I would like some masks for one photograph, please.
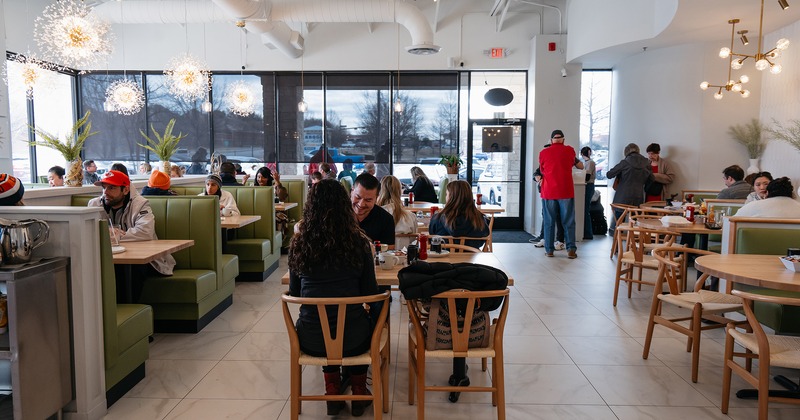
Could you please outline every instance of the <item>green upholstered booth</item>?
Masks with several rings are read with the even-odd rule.
[[[800,246],[800,220],[740,218],[732,217],[730,225],[730,234],[732,238],[728,238],[728,253],[748,254],[785,255],[787,248]],[[754,309],[757,317],[761,323],[773,329],[776,333],[788,335],[800,335],[800,307],[787,306],[761,302],[755,302]],[[762,288],[758,288],[746,285],[737,285],[738,289],[771,296],[786,296],[800,298],[800,293]]]
[[[190,247],[172,254],[177,263],[172,277],[148,277],[144,283],[140,302],[150,304],[154,310],[156,332],[198,332],[226,308],[231,305],[236,276],[239,274],[237,255],[222,254],[222,243],[218,196],[148,196],[156,221],[156,233],[159,239],[192,239],[195,243]]]
[[[298,206],[287,211],[288,217],[289,217],[288,234],[284,236],[282,246],[285,248],[289,246],[294,230],[294,225],[302,219],[302,215],[307,195],[308,189],[305,179],[282,179],[281,182],[287,190],[288,194],[288,202],[298,203]]]
[[[283,239],[283,234],[276,231],[273,187],[255,187],[251,186],[233,187],[226,186],[222,188],[233,195],[241,214],[262,216],[259,221],[235,230],[235,239],[228,240],[226,252],[239,256],[239,267],[240,275],[238,280],[263,281],[273,272],[277,269],[280,256],[280,250]]]
[[[438,195],[438,201],[441,205],[446,203],[446,188],[450,181],[448,177],[446,176],[445,176],[440,179],[438,188],[439,188],[437,195]]]
[[[148,337],[153,334],[153,311],[150,306],[141,304],[117,304],[117,297],[115,272],[107,221],[100,221],[100,243],[103,321],[106,396],[107,406],[113,404],[142,379],[145,377],[145,363],[149,356],[149,346]]]

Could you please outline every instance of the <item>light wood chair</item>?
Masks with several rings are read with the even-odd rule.
[[[612,210],[622,210],[621,215],[615,219],[615,227],[613,237],[612,246],[610,254],[610,258],[613,259],[618,252],[618,242],[619,234],[616,228],[626,223],[628,219],[628,214],[631,209],[636,209],[639,207],[632,205],[623,204],[611,203]]]
[[[733,289],[732,294],[742,298],[744,310],[751,332],[743,332],[730,323],[726,328],[725,363],[723,370],[723,383],[721,412],[727,414],[729,405],[732,372],[737,374],[758,390],[758,419],[764,420],[768,419],[768,402],[800,404],[797,394],[786,391],[769,391],[770,377],[770,367],[775,366],[800,370],[800,336],[767,335],[756,317],[753,307],[754,302],[763,302],[781,305],[800,306],[800,299],[750,293]],[[749,363],[754,359],[759,361],[758,375],[752,374]],[[744,366],[734,361],[734,357],[746,358],[748,364]],[[738,344],[746,348],[744,353],[734,351],[734,344]],[[787,398],[793,394],[795,398]]]
[[[291,418],[296,420],[301,412],[301,401],[361,401],[372,400],[375,419],[381,419],[383,413],[388,413],[388,368],[390,355],[389,324],[387,319],[390,291],[378,295],[334,298],[303,298],[290,296],[287,291],[282,297],[283,314],[290,341],[291,355],[290,366],[291,370],[290,391]],[[302,395],[302,369],[304,365],[316,366],[339,365],[343,366],[372,365],[372,395]],[[359,305],[383,302],[371,340],[370,351],[357,356],[343,357],[343,347],[345,332],[345,313],[348,305]],[[316,357],[305,354],[300,350],[299,340],[292,315],[288,304],[316,306],[323,332],[327,357]],[[332,337],[326,306],[337,306],[336,337]]]
[[[452,243],[446,243],[442,244],[442,248],[450,250],[452,252],[459,253],[463,252],[472,253],[477,253],[482,252],[478,249],[470,246]]]
[[[656,272],[659,267],[658,261],[650,254],[652,250],[658,247],[669,247],[674,244],[677,234],[668,231],[647,229],[626,225],[616,227],[619,232],[617,239],[617,246],[620,251],[617,261],[615,277],[615,285],[613,301],[613,307],[617,304],[620,282],[626,282],[628,286],[628,298],[631,298],[632,290],[632,284],[645,284],[654,286],[656,282],[644,280],[643,275],[644,268]],[[685,274],[680,277],[685,283]],[[681,289],[686,288],[683,283]],[[637,271],[636,276],[633,271]]]
[[[686,351],[692,353],[692,381],[697,383],[701,332],[707,330],[725,327],[728,323],[746,324],[746,321],[735,321],[720,315],[729,312],[734,312],[742,308],[742,300],[736,296],[701,289],[709,275],[704,273],[698,278],[692,292],[685,292],[679,286],[679,280],[684,274],[686,255],[691,253],[699,256],[715,254],[712,252],[682,247],[655,248],[653,255],[659,263],[659,273],[655,284],[642,359],[648,359],[654,327],[659,324],[688,336]],[[662,308],[665,303],[691,311],[691,316],[669,318],[662,316]],[[716,324],[702,325],[702,320],[713,320]],[[666,282],[667,292],[663,292]],[[684,321],[688,321],[688,326],[684,325]]]
[[[497,407],[498,419],[505,420],[505,403],[503,345],[503,333],[508,311],[509,288],[503,290],[481,291],[453,290],[436,295],[432,298],[447,299],[450,320],[458,319],[456,311],[456,299],[466,299],[466,310],[464,314],[464,326],[470,326],[480,299],[499,298],[503,299],[498,318],[493,320],[490,330],[491,337],[488,347],[468,348],[470,328],[459,329],[452,325],[453,350],[426,350],[425,345],[424,322],[428,316],[423,309],[420,301],[412,298],[406,301],[410,317],[408,354],[409,360],[409,404],[414,405],[416,395],[417,420],[424,420],[425,391],[450,392],[492,392],[492,405]],[[481,358],[483,371],[487,370],[487,358],[492,357],[491,387],[465,386],[425,386],[426,358],[442,358],[451,359],[456,357],[473,358]]]
[[[472,240],[483,240],[484,244],[480,251],[483,252],[492,252],[491,241],[490,243],[491,235],[484,237],[459,237],[439,235],[434,235],[440,237],[446,240],[448,244],[453,244],[467,246],[465,241]],[[430,244],[430,240],[428,243]]]

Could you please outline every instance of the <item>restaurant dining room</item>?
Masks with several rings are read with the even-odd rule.
[[[0,43],[6,52],[0,87],[0,419],[315,419],[355,417],[401,419],[800,419],[800,187],[800,7],[795,0],[142,0],[8,0],[0,2]]]

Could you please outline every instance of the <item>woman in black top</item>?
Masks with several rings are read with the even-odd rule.
[[[434,188],[433,184],[420,167],[415,166],[410,169],[413,185],[410,189],[406,189],[404,193],[414,192],[414,201],[430,202],[434,203],[438,202],[438,197]]]
[[[345,297],[378,294],[370,241],[359,227],[349,198],[343,186],[335,180],[325,179],[311,186],[303,212],[303,220],[291,243],[288,260],[290,272],[290,295],[304,297]],[[343,356],[356,356],[369,350],[374,320],[370,319],[368,312],[360,305],[349,305],[347,309]],[[316,308],[302,306],[296,325],[301,349],[304,353],[314,356],[325,356],[324,340],[319,318]],[[354,395],[370,395],[366,385],[367,365],[350,366],[349,371]],[[342,379],[339,366],[323,366],[327,394],[340,395]],[[371,402],[353,401],[351,413],[356,416],[360,415]],[[344,401],[328,402],[328,415],[336,415],[345,405]],[[328,307],[329,323],[334,329],[337,321],[336,307]],[[381,308],[371,308],[370,312],[378,314]]]
[[[254,182],[254,186],[273,186],[275,195],[282,203],[288,200],[288,190],[280,183],[280,176],[277,171],[273,173],[267,166],[259,168],[257,171]]]
[[[429,235],[435,235],[466,237],[486,237],[489,233],[488,222],[473,202],[471,186],[468,182],[461,180],[449,182],[446,188],[447,196],[446,203],[442,211],[433,216],[429,225]],[[485,240],[467,240],[464,244],[479,249],[484,244]]]

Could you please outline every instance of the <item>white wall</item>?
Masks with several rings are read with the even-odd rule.
[[[722,100],[716,101],[711,90],[703,91],[698,88],[701,81],[706,80],[713,84],[724,84],[727,77],[727,61],[719,58],[717,53],[720,46],[715,44],[688,44],[675,47],[652,50],[633,56],[622,62],[614,69],[612,107],[610,134],[610,164],[615,165],[622,157],[622,150],[627,143],[633,142],[639,145],[643,152],[650,142],[660,142],[663,157],[669,160],[677,173],[676,181],[667,190],[672,193],[685,189],[712,189],[723,188],[721,170],[732,164],[738,164],[745,169],[748,165],[746,148],[733,141],[727,133],[729,126],[747,121],[759,115],[760,77],[753,69],[746,72],[751,78],[748,88],[753,92],[749,99],[743,99],[728,91]]]

